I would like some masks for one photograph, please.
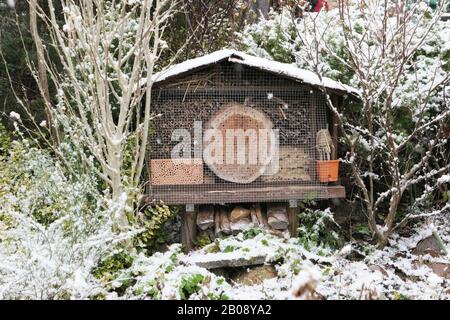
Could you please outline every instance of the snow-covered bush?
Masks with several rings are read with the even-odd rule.
[[[95,174],[88,168],[83,168],[76,160],[76,155],[72,155],[75,161],[65,165],[55,160],[46,150],[40,149],[31,141],[21,138],[13,142],[10,149],[0,162],[0,299],[81,299],[95,296],[102,291],[102,285],[92,274],[92,270],[102,258],[114,249],[118,243],[133,236],[132,232],[119,234],[113,232],[113,212],[125,203],[107,204]],[[70,171],[65,166],[70,165]]]
[[[223,292],[225,288],[229,286],[223,278],[216,275],[203,268],[186,265],[182,261],[184,255],[181,251],[181,245],[175,243],[164,253],[157,252],[153,256],[149,257],[141,254],[136,257],[131,268],[124,270],[118,272],[115,280],[111,282],[110,289],[115,291],[107,297],[111,299],[116,297],[117,288],[127,288],[123,296],[130,299],[211,299],[215,300],[228,298]]]
[[[145,230],[135,237],[134,242],[134,246],[140,250],[143,250],[150,254],[154,252],[158,247],[160,245],[165,243],[170,240],[170,236],[164,228],[168,223],[174,223],[173,218],[177,211],[176,208],[170,208],[165,205],[156,205],[143,208],[136,214],[136,225]]]
[[[357,107],[344,97],[345,108],[340,109],[330,100],[326,89],[322,88],[327,98],[327,104],[334,115],[341,134],[341,142],[347,147],[342,157],[355,184],[359,189],[368,218],[369,227],[381,245],[385,245],[391,232],[432,204],[433,195],[438,185],[436,180],[450,169],[450,164],[447,160],[448,134],[446,127],[450,118],[449,84],[450,22],[440,21],[440,15],[448,2],[442,2],[433,12],[422,0],[409,4],[405,1],[388,1],[373,0],[364,2],[358,1],[340,2],[340,9],[316,14],[306,14],[297,20],[288,9],[279,14],[272,13],[270,18],[248,27],[241,35],[242,46],[251,53],[292,63],[315,72],[321,77],[326,76],[336,79],[360,89],[360,103]],[[405,200],[409,201],[405,220],[398,219],[398,212]],[[445,206],[441,211],[449,208]]]
[[[412,253],[418,242],[436,232],[443,238],[444,246],[448,247],[450,239],[448,235],[449,222],[448,215],[437,217],[433,224],[425,224],[413,231],[411,236],[406,238],[397,235],[392,237],[390,246],[381,250],[368,244],[359,244],[371,247],[361,251],[353,244],[349,244],[340,249],[334,249],[318,246],[308,250],[295,239],[283,239],[263,231],[251,237],[243,233],[223,239],[218,239],[213,243],[188,254],[181,253],[181,245],[174,244],[164,253],[159,252],[151,256],[141,255],[134,257],[131,267],[116,272],[109,278],[108,293],[103,296],[108,299],[251,299],[259,300],[272,299],[449,299],[448,282],[442,273],[436,274],[436,267],[448,265],[448,256],[418,256]],[[265,263],[273,266],[276,274],[250,285],[235,281],[224,273],[222,277],[200,266],[212,261],[226,261],[242,259],[250,260],[265,256]],[[358,251],[357,259],[353,254]]]
[[[45,99],[45,109],[51,113],[46,122],[36,123],[25,100],[17,99],[35,126],[34,130],[24,127],[30,137],[39,136],[39,142],[25,139],[22,134],[3,158],[3,145],[1,150],[0,195],[0,298],[18,299],[39,298],[47,299],[100,297],[106,276],[122,266],[122,256],[117,254],[119,242],[132,252],[132,238],[139,232],[129,222],[136,222],[136,211],[142,196],[142,175],[152,115],[150,111],[152,76],[160,55],[167,46],[162,37],[168,21],[174,12],[175,0],[121,1],[61,1],[63,21],[55,12],[55,1],[49,0],[44,3],[30,2],[30,8],[46,30],[50,44],[41,48],[40,63],[46,70],[37,70],[30,58],[28,65],[39,87],[39,92],[44,96],[43,83],[49,81],[56,94],[54,99]],[[171,212],[164,206],[150,211],[156,215],[138,221],[148,230],[143,235],[147,241]],[[13,111],[10,116],[17,126],[22,125],[19,114]],[[36,46],[40,43],[39,34],[35,34]],[[49,150],[39,148],[40,143],[47,145]]]
[[[239,46],[244,50],[252,54],[274,60],[294,64],[301,68],[313,69],[313,64],[317,63],[318,72],[322,75],[359,88],[361,84],[354,70],[350,65],[348,51],[345,46],[345,40],[338,10],[334,9],[320,14],[305,15],[304,19],[293,19],[290,10],[284,10],[279,13],[272,11],[268,19],[262,19],[257,23],[248,25],[240,35]],[[399,107],[417,105],[419,96],[424,98],[424,94],[429,91],[429,86],[435,86],[450,72],[450,22],[438,21],[431,29],[415,54],[412,61],[408,64],[400,80],[401,86],[396,92],[396,99]],[[364,19],[365,13],[357,6],[351,6],[348,14],[355,28],[362,36],[367,28],[367,23]],[[430,99],[428,108],[432,110],[442,108],[444,96],[443,97],[443,85],[436,87],[436,92]],[[414,35],[413,41],[418,41],[429,26],[431,15],[417,21],[420,25],[418,34]],[[367,35],[361,38],[361,46],[370,46],[370,39]],[[311,55],[310,49],[313,45],[317,46],[318,51],[316,56]],[[380,8],[375,14],[380,18],[384,13],[384,8]],[[419,13],[413,12],[420,18]],[[424,6],[421,10],[428,10]],[[421,91],[417,92],[418,87]]]
[[[182,253],[180,244],[173,245],[164,253],[158,252],[149,257],[141,254],[135,258],[131,267],[115,273],[115,279],[110,281],[108,286],[110,293],[104,296],[109,299],[123,298],[134,299],[189,299],[200,300],[207,299],[211,300],[224,299],[276,299],[299,298],[298,291],[300,283],[307,281],[312,275],[314,282],[320,279],[321,269],[314,266],[311,260],[325,263],[329,262],[332,251],[326,248],[315,248],[310,251],[306,250],[298,243],[297,239],[282,239],[263,231],[254,234],[243,233],[224,239],[219,239],[199,250],[188,254]],[[265,280],[263,284],[254,286],[243,286],[196,265],[209,260],[232,259],[254,259],[260,256],[266,257],[266,263],[275,264],[278,277]]]
[[[331,248],[337,248],[339,243],[339,234],[335,231],[340,228],[334,219],[333,214],[329,208],[322,210],[314,210],[306,208],[300,211],[299,218],[299,235],[298,233],[299,242],[307,249],[320,247]]]
[[[301,68],[312,69],[322,75],[355,87],[360,88],[362,84],[351,63],[338,10],[334,9],[326,13],[307,15],[302,19],[293,19],[290,10],[284,10],[279,13],[271,12],[269,19],[263,19],[258,23],[250,25],[240,34],[240,46],[249,53],[270,59],[294,64]],[[413,10],[411,14],[417,17],[410,22],[418,24],[417,33],[412,35],[411,42],[418,46],[398,79],[398,86],[394,92],[393,105],[401,116],[396,123],[396,133],[399,142],[406,137],[417,122],[424,123],[444,109],[445,103],[444,99],[450,94],[450,88],[446,85],[450,69],[450,23],[443,21],[432,21],[432,13],[424,6]],[[356,5],[348,7],[348,17],[351,21],[356,34],[360,34],[361,50],[376,50],[376,44],[371,44],[368,21],[364,20],[369,11],[375,7],[378,11],[369,13],[378,16],[373,20],[383,21],[384,7],[375,0],[371,2],[371,9]],[[374,69],[371,74],[382,85],[381,73]],[[350,113],[356,111],[352,109],[346,116],[350,118]],[[360,143],[367,146],[367,140]],[[381,26],[376,26],[381,34]],[[425,140],[435,135],[431,133]],[[317,55],[311,52],[317,49]],[[421,152],[418,148],[412,152]],[[355,117],[361,117],[358,112]],[[427,100],[424,107],[423,100]]]
[[[177,1],[170,0],[116,1],[82,1],[66,0],[62,1],[62,22],[55,12],[57,1],[50,0],[43,3],[30,2],[30,9],[40,19],[51,44],[43,47],[40,59],[46,60],[39,65],[45,68],[44,72],[39,72],[31,62],[27,63],[38,85],[44,81],[42,74],[48,75],[48,80],[56,92],[56,106],[47,98],[45,109],[50,110],[51,118],[45,128],[53,138],[46,141],[56,145],[67,139],[76,150],[83,150],[87,154],[79,159],[102,180],[110,191],[109,196],[114,204],[126,198],[127,206],[120,208],[115,208],[114,217],[118,229],[125,230],[130,226],[128,218],[138,206],[142,197],[142,177],[152,116],[151,110],[151,92],[154,70],[159,67],[160,56],[167,47],[167,43],[163,38],[167,24],[175,12]],[[26,109],[26,102],[19,101]],[[36,46],[40,39],[35,39]],[[48,54],[51,47],[52,55]]]
[[[6,129],[0,121],[0,157],[4,156],[9,151],[11,144],[12,140],[10,135],[8,131]]]
[[[167,32],[167,40],[170,52],[177,52],[178,60],[177,62],[181,62],[188,58],[196,57],[219,50],[229,45],[235,37],[235,31],[241,28],[253,13],[248,6],[248,0],[232,0],[226,1],[220,0],[198,1],[189,0],[181,2],[182,4],[170,23]],[[171,60],[172,56],[162,57]],[[189,39],[186,46],[186,39]]]
[[[248,25],[240,35],[239,45],[244,50],[251,54],[278,61],[288,63],[292,63],[301,68],[310,69],[310,61],[312,58],[299,35],[301,34],[306,37],[311,43],[313,40],[314,33],[312,24],[306,24],[297,19],[292,19],[292,13],[286,9],[279,12],[271,11],[268,19],[262,19],[257,23]],[[340,55],[336,57],[328,54],[323,50],[318,56],[319,62],[319,70],[323,76],[329,77],[347,84],[355,84],[352,80],[353,76],[352,70],[342,60],[347,58],[344,46],[344,39],[340,28],[337,21],[339,17],[337,10],[331,10],[326,14],[322,13],[314,16],[318,31],[323,37],[323,42],[317,45],[325,45],[332,48]],[[331,24],[334,28],[328,28]],[[306,20],[310,15],[306,15]]]

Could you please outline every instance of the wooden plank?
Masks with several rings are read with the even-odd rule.
[[[196,86],[186,86],[180,85],[173,87],[166,87],[158,83],[154,85],[154,91],[162,90],[159,97],[173,97],[189,95],[190,96],[217,96],[217,94],[226,94],[235,96],[238,95],[244,95],[257,94],[263,92],[283,93],[287,92],[297,96],[297,91],[301,94],[306,91],[307,92],[314,90],[314,94],[321,94],[321,90],[312,85],[305,83],[297,85],[285,86],[229,86],[224,85],[219,88],[210,87],[204,88],[199,88]],[[339,96],[347,95],[350,98],[354,100],[358,99],[357,95],[341,90],[328,88],[327,91],[330,94],[335,94]]]
[[[154,89],[156,90],[160,90],[160,97],[173,97],[189,95],[202,96],[214,95],[215,96],[219,93],[233,95],[262,95],[266,96],[269,92],[279,95],[281,94],[295,96],[306,94],[315,89],[313,87],[306,85],[276,86],[228,86],[225,84],[219,88],[215,87],[204,87],[200,88],[191,85],[187,86],[186,85],[170,86]],[[318,89],[316,93],[321,94]]]
[[[152,189],[153,192],[146,198],[146,202],[149,203],[157,201],[161,201],[168,205],[192,203],[197,204],[222,203],[262,202],[268,202],[292,200],[313,199],[320,199],[345,198],[345,188],[341,186],[313,186],[295,185],[243,188],[219,188],[212,185],[210,186],[201,186],[204,188],[195,188],[192,186],[185,188],[181,186],[171,190],[158,190]]]
[[[194,211],[189,211],[185,210],[181,216],[181,233],[182,243],[186,252],[192,250],[194,246],[194,241],[196,238],[197,233],[196,218],[197,213],[194,208]]]
[[[331,160],[335,160],[337,159],[338,151],[338,126],[337,122],[338,122],[336,114],[334,112],[330,111],[331,115],[331,133],[334,146],[331,156]],[[339,103],[340,99],[338,95],[334,95],[332,96],[332,100],[333,106],[337,109],[339,109]]]
[[[299,220],[298,215],[299,209],[297,205],[293,206],[290,202],[287,207],[287,210],[289,222],[289,232],[291,237],[296,237],[298,236],[298,232]]]

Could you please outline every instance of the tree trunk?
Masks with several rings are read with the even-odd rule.
[[[120,203],[124,190],[121,178],[121,162],[122,148],[119,144],[115,144],[110,142],[108,147],[110,151],[109,152],[110,173],[109,174],[112,184],[111,184],[113,203]],[[115,223],[119,230],[125,230],[129,225],[128,219],[126,215],[125,210],[122,208],[114,214],[115,219]]]
[[[181,212],[181,231],[182,243],[186,252],[188,252],[193,249],[197,233],[196,219],[197,213],[194,208],[194,211],[187,211],[186,209]]]
[[[37,56],[38,74],[38,84],[42,97],[44,101],[47,124],[51,132],[55,135],[54,137],[58,142],[57,135],[57,129],[52,127],[52,116],[50,108],[51,106],[51,102],[47,74],[45,62],[44,49],[41,39],[38,32],[37,19],[37,0],[30,0],[30,29],[31,35],[36,47]]]
[[[256,10],[258,15],[262,15],[264,18],[268,18],[268,16],[270,5],[269,0],[256,0],[256,2],[254,4],[255,12]]]
[[[291,237],[297,237],[299,221],[298,215],[299,209],[297,205],[293,206],[294,205],[289,204],[287,209],[289,224],[289,232]]]

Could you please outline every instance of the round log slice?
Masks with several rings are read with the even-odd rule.
[[[235,103],[224,106],[220,111],[215,114],[207,124],[205,129],[211,129],[222,137],[222,142],[216,145],[219,155],[208,156],[207,152],[204,153],[204,161],[215,174],[222,179],[231,182],[244,184],[253,182],[264,173],[267,166],[275,153],[274,146],[272,143],[273,137],[270,133],[273,125],[269,118],[261,111]],[[260,154],[259,150],[263,147],[266,151],[267,159],[260,159]],[[243,132],[247,133],[254,132],[254,136],[245,134],[238,138],[234,138],[230,139],[229,136],[238,135]],[[208,144],[217,139],[212,137],[208,142],[207,138],[203,147],[208,148]],[[266,139],[261,139],[260,132],[263,132]],[[216,159],[222,159],[222,162]],[[256,137],[256,144],[254,139]]]

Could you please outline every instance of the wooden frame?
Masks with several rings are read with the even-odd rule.
[[[183,204],[189,203],[196,204],[230,203],[253,202],[269,202],[304,199],[320,199],[345,198],[345,188],[341,186],[315,186],[293,185],[277,186],[255,187],[242,189],[238,188],[223,188],[213,185],[205,189],[205,186],[197,189],[192,186],[185,187],[181,186],[177,186],[175,190],[166,189],[162,188],[157,191],[154,187],[152,191],[152,196],[168,205]],[[154,199],[148,198],[145,202],[152,202]]]
[[[196,221],[198,210],[198,206],[194,206],[193,204],[189,204],[184,206],[180,213],[181,215],[181,235],[183,247],[184,251],[187,252],[191,251],[194,247],[194,242],[196,238],[197,234],[197,230]]]
[[[299,219],[298,215],[299,211],[298,202],[297,200],[290,200],[288,203],[287,210],[289,222],[289,232],[291,237],[297,237],[298,233]]]

